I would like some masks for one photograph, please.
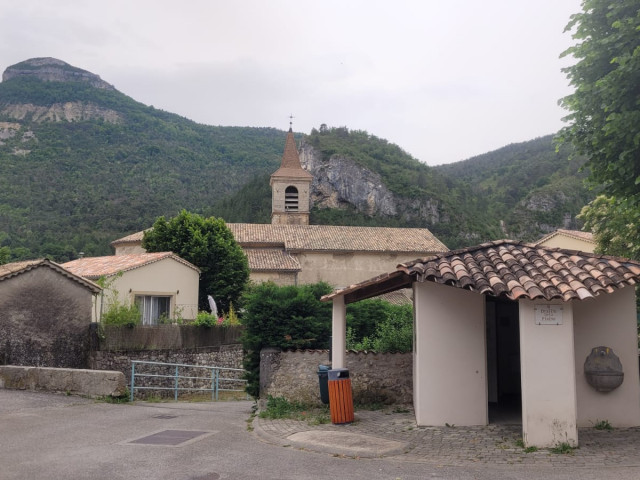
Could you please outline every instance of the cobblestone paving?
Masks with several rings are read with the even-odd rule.
[[[404,453],[386,458],[414,462],[422,462],[440,465],[471,465],[475,464],[561,466],[569,467],[640,466],[640,428],[617,428],[611,431],[579,428],[579,447],[568,454],[554,453],[547,449],[528,452],[518,444],[521,438],[521,425],[492,425],[480,427],[417,427],[413,411],[396,411],[389,409],[374,411],[356,411],[355,423],[347,425],[334,425],[330,424],[312,425],[308,422],[288,419],[272,420],[255,417],[254,426],[267,436],[284,442],[292,434],[305,431],[340,431],[405,442],[409,445]],[[313,451],[313,445],[309,444],[308,449]]]

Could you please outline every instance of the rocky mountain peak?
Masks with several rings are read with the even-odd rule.
[[[102,80],[99,76],[85,70],[70,65],[60,60],[49,57],[42,58],[33,58],[8,67],[4,72],[2,76],[2,82],[18,77],[34,77],[46,82],[73,82],[86,83],[94,87],[109,90],[115,90],[113,86]]]

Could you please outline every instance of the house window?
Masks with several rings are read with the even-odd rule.
[[[137,295],[135,297],[135,302],[141,312],[142,322],[143,325],[157,325],[159,317],[170,318],[170,312],[171,296],[159,296]]]
[[[298,211],[298,206],[299,196],[297,188],[293,186],[288,186],[285,191],[285,211]]]

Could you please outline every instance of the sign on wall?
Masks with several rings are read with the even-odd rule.
[[[563,325],[563,306],[561,305],[545,304],[547,305],[534,305],[534,311],[535,321],[537,325]]]

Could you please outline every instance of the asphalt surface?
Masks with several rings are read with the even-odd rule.
[[[636,480],[640,478],[640,431],[632,429],[598,433],[594,442],[579,449],[571,456],[539,452],[527,454],[513,446],[513,428],[453,429],[449,431],[414,427],[409,412],[356,412],[356,423],[347,426],[317,425],[289,420],[270,421],[252,416],[254,403],[247,401],[208,403],[158,403],[108,404],[70,396],[0,389],[0,479],[127,479],[164,480],[271,479],[478,479],[597,479]]]

